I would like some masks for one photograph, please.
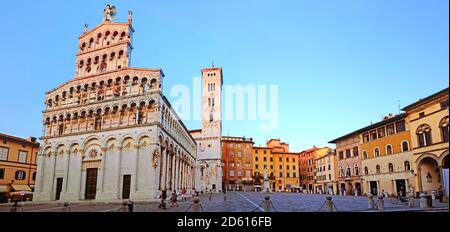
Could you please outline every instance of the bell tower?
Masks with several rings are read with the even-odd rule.
[[[223,80],[222,75],[222,68],[215,68],[213,64],[213,68],[206,68],[202,69],[202,134],[204,138],[216,138],[221,136],[222,124],[221,106],[222,102],[222,84]]]

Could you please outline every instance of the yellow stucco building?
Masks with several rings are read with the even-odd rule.
[[[281,142],[279,139],[271,139],[266,143],[266,147],[257,146],[253,147],[254,167],[254,176],[263,176],[264,171],[266,168],[270,181],[270,186],[272,191],[295,191],[299,189],[298,153],[289,152],[289,144]]]
[[[30,192],[34,190],[36,175],[36,157],[39,150],[39,144],[36,140],[36,138],[30,137],[26,139],[0,133],[0,203],[5,202],[16,193],[22,191]]]
[[[361,146],[362,156],[363,180],[363,194],[371,193],[375,195],[382,193],[392,196],[396,196],[398,192],[402,191],[405,193],[415,189],[414,175],[411,168],[412,160],[410,132],[405,120],[407,115],[403,113],[395,116],[391,115],[387,116],[381,121],[364,128],[360,130],[360,134],[362,142]]]
[[[408,114],[407,119],[411,133],[414,174],[416,175],[415,182],[418,191],[422,192],[435,193],[439,188],[443,188],[446,196],[448,197],[449,191],[449,161],[448,157],[449,151],[449,97],[448,88],[447,88],[409,105],[402,109]]]

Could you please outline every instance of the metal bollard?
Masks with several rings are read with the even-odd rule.
[[[263,208],[264,212],[270,212],[271,205],[270,196],[268,195],[267,194],[264,198],[263,204]]]
[[[368,209],[374,209],[376,206],[373,198],[375,197],[373,195],[369,193],[368,196]]]
[[[384,211],[384,195],[379,195],[378,197],[379,201],[378,206],[378,211]]]
[[[425,193],[421,193],[420,195],[420,199],[419,202],[420,208],[424,209],[425,208],[429,208],[429,206],[427,200],[427,195]]]
[[[63,207],[62,212],[70,212],[70,206],[69,208],[70,203],[69,202],[65,202],[64,205],[64,209]]]
[[[326,204],[327,212],[333,212],[333,203],[332,198],[331,196],[327,196],[326,199]]]
[[[191,212],[202,212],[202,208],[200,203],[200,199],[199,197],[195,197],[193,200],[193,203],[191,208]]]
[[[134,208],[134,202],[130,200],[129,202],[128,200],[128,206],[127,204],[128,208],[128,212],[133,212]]]

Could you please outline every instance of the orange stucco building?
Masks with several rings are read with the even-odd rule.
[[[231,190],[248,190],[252,189],[253,181],[252,183],[253,163],[252,151],[253,147],[253,138],[248,138],[238,137],[222,136],[221,140],[222,146],[222,168],[223,172],[222,179],[223,186],[222,189]]]
[[[39,150],[39,143],[37,143],[35,138],[31,137],[25,139],[0,133],[0,202],[5,202],[14,192],[25,191],[33,191],[34,189],[36,174],[36,156]]]

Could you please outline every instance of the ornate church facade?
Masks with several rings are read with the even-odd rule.
[[[129,11],[128,22],[119,23],[112,20],[115,9],[108,5],[105,9],[103,22],[89,31],[86,25],[84,32],[79,38],[79,49],[76,56],[76,74],[74,78],[46,93],[46,108],[43,112],[43,131],[41,151],[38,157],[38,167],[34,200],[39,201],[95,199],[101,201],[123,199],[156,199],[161,189],[176,190],[195,188],[195,171],[197,148],[196,142],[163,94],[164,72],[160,69],[136,68],[130,66],[134,30],[132,24],[132,13]]]

